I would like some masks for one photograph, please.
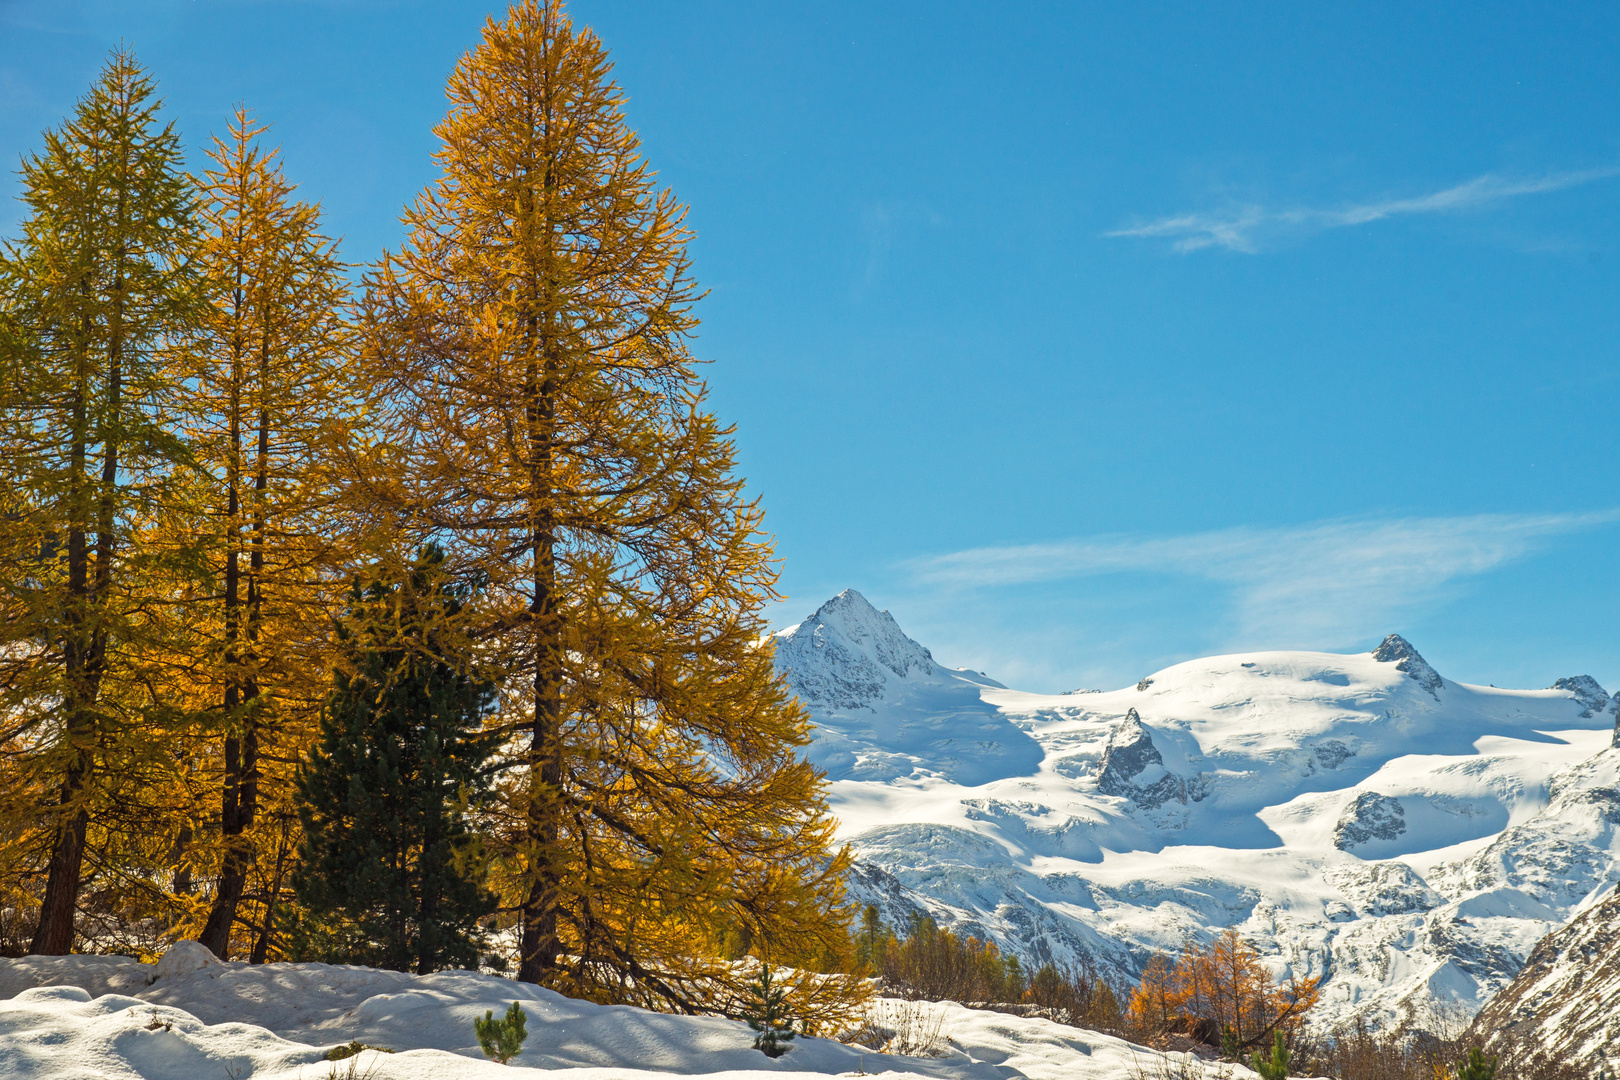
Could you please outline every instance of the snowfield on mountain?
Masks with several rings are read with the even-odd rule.
[[[773,1061],[752,1047],[753,1034],[745,1023],[710,1017],[676,1016],[573,1000],[527,984],[462,970],[423,976],[351,966],[221,963],[196,942],[181,942],[154,966],[115,956],[28,957],[0,963],[0,1074],[10,1080],[222,1080],[326,1080],[331,1077],[383,1080],[497,1080],[544,1071],[555,1080],[647,1080],[674,1075],[756,1080],[860,1074],[945,1080],[1107,1080],[1187,1066],[1196,1077],[1207,1067],[1180,1054],[1161,1055],[1110,1037],[1038,1020],[971,1010],[946,1002],[911,1006],[918,1021],[942,1033],[938,1057],[892,1057],[827,1039],[796,1038],[785,1056]],[[510,1067],[485,1060],[473,1037],[473,1020],[490,1010],[500,1015],[516,999],[527,1013],[528,1040]],[[394,1050],[328,1062],[325,1052],[352,1040]],[[908,1005],[885,999],[876,1003],[878,1021]],[[1253,1077],[1247,1070],[1210,1068],[1208,1076]]]
[[[1393,634],[1371,653],[1252,652],[1179,663],[1118,691],[1044,695],[1008,689],[982,673],[945,668],[856,592],[846,590],[799,625],[774,635],[776,661],[818,725],[809,756],[828,772],[832,805],[858,858],[854,892],[898,925],[918,911],[997,943],[1030,964],[1090,957],[1107,974],[1130,980],[1153,950],[1173,951],[1231,924],[1266,952],[1277,970],[1325,979],[1318,1019],[1330,1023],[1356,1012],[1471,1015],[1519,970],[1537,941],[1601,898],[1620,877],[1620,750],[1613,749],[1616,703],[1588,676],[1561,679],[1551,690],[1514,690],[1468,685],[1444,678],[1408,642]]]

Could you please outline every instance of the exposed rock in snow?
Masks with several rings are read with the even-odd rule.
[[[1335,826],[1333,835],[1334,845],[1341,850],[1349,851],[1370,840],[1394,840],[1406,831],[1405,812],[1399,800],[1374,792],[1360,792],[1347,806]]]
[[[1426,690],[1437,697],[1437,691],[1444,686],[1444,681],[1439,675],[1423,658],[1410,643],[1397,634],[1389,634],[1373,653],[1374,660],[1386,663],[1395,661],[1397,670],[1405,673]]]
[[[1156,808],[1172,798],[1185,804],[1187,796],[1185,780],[1163,768],[1163,759],[1133,707],[1110,735],[1098,769],[1097,789],[1106,794],[1129,798],[1145,808]]]
[[[1316,743],[1312,749],[1317,762],[1320,767],[1326,769],[1336,769],[1346,761],[1355,756],[1355,751],[1339,740],[1328,739]]]
[[[1071,963],[1084,953],[1115,979],[1135,978],[1146,955],[1235,926],[1265,950],[1276,971],[1325,978],[1322,1017],[1332,1023],[1362,1009],[1396,1017],[1438,999],[1472,1010],[1512,978],[1536,942],[1620,876],[1620,750],[1610,751],[1612,714],[1593,713],[1568,689],[1506,690],[1440,680],[1409,644],[1394,636],[1372,654],[1252,653],[1178,663],[1124,689],[1078,696],[1021,694],[970,671],[886,674],[883,696],[867,708],[810,705],[817,732],[809,755],[829,767],[831,804],[861,864],[851,890],[899,926],[915,912],[994,940],[1027,963]]]
[[[1525,1064],[1524,1056],[1515,1057],[1514,1047],[1532,1048],[1559,1064],[1575,1067],[1592,1076],[1609,1075],[1620,1066],[1620,895],[1611,894],[1606,900],[1584,911],[1567,925],[1539,941],[1516,978],[1484,1007],[1475,1019],[1468,1035],[1482,1043],[1486,1052],[1502,1054],[1504,1069]]]
[[[1584,707],[1582,717],[1589,717],[1604,712],[1609,703],[1609,696],[1602,686],[1588,674],[1558,679],[1550,689],[1569,691]]]
[[[1326,877],[1360,916],[1375,916],[1421,914],[1445,904],[1444,898],[1434,890],[1409,866],[1399,861],[1369,863],[1355,862],[1341,865],[1326,871]]]

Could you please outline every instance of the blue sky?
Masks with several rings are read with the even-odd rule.
[[[1576,672],[1619,682],[1620,376],[1620,15],[1611,5],[1323,5],[638,2],[579,0],[570,9],[606,39],[650,160],[691,209],[697,276],[711,291],[697,348],[785,560],[783,625],[846,585],[860,589],[945,660],[1032,690],[1118,686],[1180,658],[1260,648],[1366,649],[1391,630],[1407,635],[1443,674],[1466,681],[1537,687]],[[112,45],[125,40],[151,68],[192,148],[243,99],[276,125],[291,176],[319,201],[356,262],[399,240],[398,208],[432,177],[430,128],[443,112],[442,81],[490,8],[469,3],[0,0],[0,153],[12,161],[68,110]],[[8,177],[0,231],[17,219]]]

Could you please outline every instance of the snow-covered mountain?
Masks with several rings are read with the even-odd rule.
[[[818,728],[810,757],[827,770],[844,835],[860,856],[854,892],[898,922],[917,909],[999,942],[1028,961],[1073,961],[1082,951],[1119,976],[1133,975],[1147,954],[1234,924],[1271,952],[1278,967],[1326,978],[1323,1017],[1332,1021],[1364,1007],[1392,1014],[1442,999],[1473,1011],[1518,971],[1534,944],[1620,881],[1620,750],[1613,749],[1616,703],[1586,675],[1545,690],[1506,690],[1445,680],[1408,642],[1393,634],[1369,655],[1261,651],[1180,663],[1119,691],[1042,696],[1008,689],[981,673],[947,669],[856,592],[848,590],[775,639],[777,664],[811,711]]]

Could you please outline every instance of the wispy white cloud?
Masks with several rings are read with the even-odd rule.
[[[1449,188],[1416,197],[1379,201],[1337,208],[1301,208],[1273,210],[1257,205],[1243,206],[1217,213],[1187,213],[1108,232],[1104,236],[1171,240],[1173,250],[1185,253],[1215,246],[1246,253],[1258,252],[1266,241],[1290,234],[1310,233],[1361,225],[1393,217],[1477,210],[1518,197],[1561,190],[1620,175],[1620,167],[1549,173],[1541,178],[1513,179],[1487,174]]]
[[[916,585],[944,590],[982,590],[1124,572],[1183,574],[1230,587],[1234,606],[1233,632],[1235,639],[1273,643],[1273,647],[1332,647],[1365,637],[1437,597],[1458,580],[1486,573],[1529,555],[1556,537],[1620,521],[1620,509],[1593,513],[1412,518],[1393,520],[1340,520],[1287,528],[1240,528],[1161,538],[1110,536],[1039,545],[972,549],[908,562],[905,567]]]

